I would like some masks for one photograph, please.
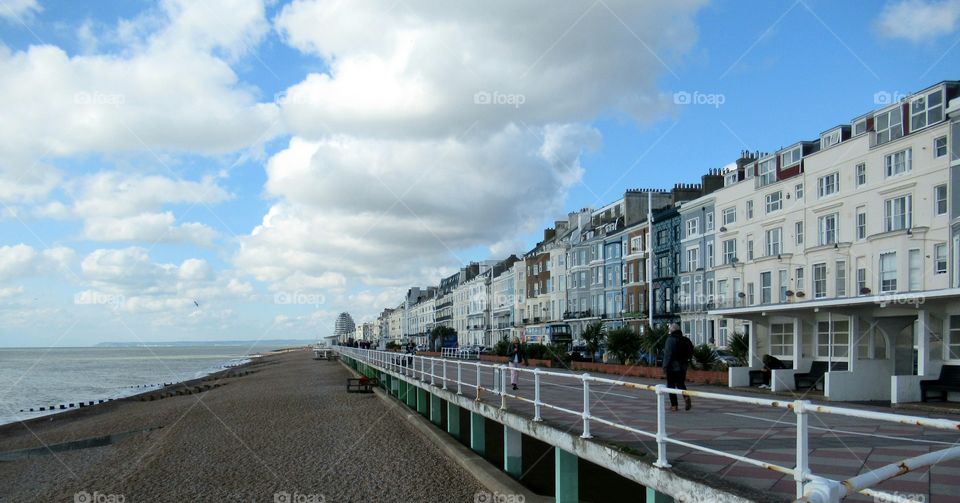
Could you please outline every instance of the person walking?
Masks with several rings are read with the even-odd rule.
[[[528,361],[524,350],[520,343],[519,339],[515,337],[508,352],[508,361],[510,368],[510,378],[513,391],[518,389],[517,381],[518,381],[519,368],[521,361],[524,365],[528,365]]]
[[[672,322],[669,327],[670,332],[665,344],[663,363],[663,367],[669,388],[686,390],[685,381],[686,372],[693,350],[692,340],[683,335],[678,324]],[[677,395],[670,393],[671,411],[678,411]],[[685,410],[690,410],[692,406],[690,397],[684,395]]]

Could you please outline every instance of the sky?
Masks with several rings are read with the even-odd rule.
[[[0,346],[80,346],[112,341],[314,339],[330,334],[337,314],[347,310],[360,322],[401,301],[409,286],[434,284],[469,261],[501,258],[529,250],[551,223],[577,208],[603,206],[630,188],[668,188],[677,183],[696,183],[707,170],[725,167],[746,150],[775,151],[940,81],[960,79],[960,0],[827,1],[682,0],[667,2],[620,0],[486,2],[267,0],[70,1],[0,0]]]

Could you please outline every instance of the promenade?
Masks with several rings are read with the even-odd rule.
[[[960,433],[875,420],[811,413],[809,419],[810,468],[813,474],[843,481],[862,472],[915,456],[960,444]],[[713,449],[793,468],[796,461],[796,418],[792,411],[694,397],[692,410],[675,412],[667,412],[667,432],[670,437]],[[673,468],[690,478],[704,479],[707,483],[746,486],[786,501],[794,499],[795,483],[792,476],[676,445],[669,445],[668,459]],[[657,430],[656,398],[653,392],[591,382],[590,410],[593,417],[618,423],[649,432]],[[878,485],[875,489],[928,502],[960,502],[960,460],[951,460],[906,474]],[[583,392],[579,380],[541,374],[541,402],[578,412],[583,410]],[[602,424],[595,419],[591,424],[591,433],[597,441],[616,443],[646,454],[651,463],[656,460],[657,446],[653,439]],[[533,405],[518,398],[534,399],[533,374],[521,371],[518,391],[507,390],[506,408],[514,413],[531,418],[535,415]],[[584,429],[581,417],[543,406],[540,414],[545,422],[566,431],[578,434]],[[938,416],[915,411],[901,411],[884,407],[820,401],[815,397],[806,397],[815,403],[882,412],[957,420],[957,416]],[[472,397],[476,395],[477,370],[473,362],[459,362],[462,379],[462,394]],[[731,394],[756,398],[794,400],[769,394],[702,385],[689,385],[689,390]],[[438,360],[434,366],[435,384],[442,387],[445,366],[450,388],[456,392],[457,360],[448,360],[443,363]],[[493,387],[494,375],[488,367],[480,367],[481,400],[500,405],[501,398],[488,390]],[[654,385],[665,381],[598,375],[597,377]],[[855,495],[845,500],[872,502],[874,497]],[[580,374],[567,371],[549,369],[567,374]]]
[[[276,502],[401,501],[470,502],[483,486],[408,423],[401,414],[373,394],[346,394],[344,383],[350,372],[337,362],[316,362],[307,350],[264,357],[230,375],[210,379],[208,383],[221,385],[206,392],[144,401],[133,398],[17,424],[0,426],[0,452],[51,446],[104,435],[134,432],[108,445],[57,452],[50,451],[10,461],[0,461],[0,502],[58,502],[115,501],[134,502],[241,501]]]

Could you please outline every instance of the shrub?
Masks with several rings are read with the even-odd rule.
[[[693,359],[694,367],[701,370],[711,370],[717,365],[718,361],[714,350],[710,345],[702,344],[694,348]]]
[[[498,356],[507,356],[510,348],[510,344],[507,338],[501,338],[494,346],[494,354]]]
[[[389,341],[386,345],[386,349],[390,351],[395,351],[400,349],[401,348],[400,344],[394,341]]]
[[[607,335],[607,350],[623,363],[626,363],[628,359],[633,360],[641,348],[641,336],[625,326],[611,331]]]
[[[526,345],[526,355],[528,359],[544,359],[548,353],[548,349],[545,345],[536,343]]]
[[[744,333],[737,332],[729,337],[727,348],[730,352],[737,360],[740,366],[746,366],[749,355],[749,339]]]
[[[601,323],[597,322],[589,325],[584,329],[583,338],[588,351],[590,351],[591,361],[595,361],[595,354],[596,354],[606,338],[606,334],[604,333]]]
[[[552,361],[558,363],[561,367],[569,368],[570,362],[573,360],[567,349],[567,344],[563,343],[554,343],[546,347],[546,353]]]

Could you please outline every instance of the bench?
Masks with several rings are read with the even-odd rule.
[[[928,392],[934,391],[938,392],[940,401],[947,401],[947,396],[949,391],[960,392],[960,366],[954,365],[943,365],[941,369],[939,378],[935,380],[924,380],[920,382],[921,394],[921,402],[928,402]]]
[[[347,378],[347,392],[360,393],[372,393],[374,387],[379,386],[379,380],[376,378],[361,377],[359,378]]]
[[[748,372],[749,380],[749,386],[765,385],[770,386],[771,371],[775,369],[788,369],[792,368],[792,361],[783,361],[770,355],[764,355],[763,359],[764,367],[762,370],[752,370]]]
[[[798,373],[794,375],[795,385],[795,390],[808,389],[816,389],[817,383],[822,383],[825,373],[831,370],[843,371],[847,369],[847,364],[844,362],[834,362],[832,368],[828,368],[828,362],[822,361],[813,361],[809,371],[805,373]]]

